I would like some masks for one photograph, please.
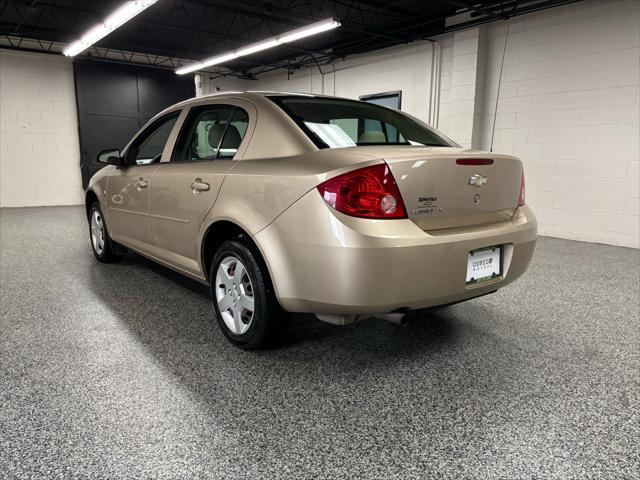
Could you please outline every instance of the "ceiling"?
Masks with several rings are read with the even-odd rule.
[[[476,24],[505,19],[521,14],[574,2],[579,0],[515,0],[493,1],[451,0],[401,0],[393,1],[371,0],[274,0],[270,1],[196,0],[159,0],[157,3],[100,41],[95,48],[85,51],[84,56],[95,56],[173,68],[190,60],[199,60],[330,17],[338,19],[343,25],[335,30],[243,58],[207,71],[249,78],[277,68],[294,69],[303,66],[327,64],[346,56],[406,43]],[[122,4],[124,0],[0,0],[0,45],[11,48],[59,52],[63,45],[77,39],[86,31]],[[457,24],[450,21],[456,14]]]

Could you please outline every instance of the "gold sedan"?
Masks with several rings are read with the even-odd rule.
[[[258,348],[278,338],[286,325],[288,312],[310,312],[325,321],[342,325],[370,315],[397,320],[405,311],[453,303],[491,293],[517,279],[527,269],[536,243],[536,219],[526,204],[522,162],[514,156],[463,149],[421,121],[398,111],[359,101],[331,97],[267,92],[224,93],[188,100],[166,109],[146,124],[124,149],[101,152],[99,161],[108,165],[92,178],[85,196],[91,242],[96,259],[105,263],[119,260],[129,249],[210,286],[217,321],[229,341],[244,349]]]

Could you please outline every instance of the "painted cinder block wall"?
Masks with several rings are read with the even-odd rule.
[[[636,247],[640,246],[640,189],[639,178],[640,156],[640,1],[603,1],[594,0],[513,19],[510,24],[498,104],[494,142],[495,150],[516,154],[524,159],[527,178],[527,200],[537,213],[540,234],[558,237]],[[484,49],[487,53],[482,92],[487,109],[477,113],[480,117],[477,148],[490,147],[494,109],[507,26],[497,22],[486,27]]]
[[[76,106],[72,62],[67,57],[0,50],[0,207],[11,207],[82,204],[84,199],[79,165],[80,159]]]
[[[527,179],[527,202],[537,212],[540,235],[634,247],[640,247],[640,187],[639,182],[640,136],[640,2],[633,0],[590,0],[510,19],[509,24],[498,22],[437,37],[442,53],[440,81],[438,128],[466,147],[487,149],[491,147],[497,91],[500,86],[493,138],[494,151],[517,154],[524,160]],[[424,120],[429,121],[432,44],[423,42],[335,62],[336,73],[324,66],[324,76],[316,68],[301,70],[290,76],[281,72],[263,76],[256,81],[233,82],[232,88],[320,93],[356,98],[361,95],[402,89],[404,110]],[[200,93],[212,93],[214,86],[224,89],[226,80],[202,78]],[[507,27],[509,32],[505,50]]]

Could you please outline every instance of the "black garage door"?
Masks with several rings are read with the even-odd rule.
[[[158,112],[171,105],[195,95],[195,84],[192,76],[178,76],[171,70],[164,70],[153,68],[77,59],[74,63],[74,68],[80,137],[82,178],[85,189],[92,175],[105,165],[96,163],[96,157],[100,151],[110,148],[123,148],[137,130]]]

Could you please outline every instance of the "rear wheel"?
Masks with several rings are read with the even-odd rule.
[[[113,263],[122,260],[123,255],[117,252],[112,241],[109,236],[104,217],[98,202],[94,202],[91,207],[89,213],[90,239],[93,252],[97,260],[104,263]]]
[[[211,293],[218,324],[229,341],[240,348],[249,350],[266,346],[277,341],[286,327],[287,315],[280,307],[275,296],[269,275],[264,263],[252,245],[241,239],[225,241],[216,252],[211,266],[210,277]]]

